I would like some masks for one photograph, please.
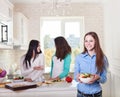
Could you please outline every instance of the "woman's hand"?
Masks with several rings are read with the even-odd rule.
[[[53,81],[57,81],[61,79],[58,77],[54,78],[50,78],[49,80]]]
[[[80,74],[77,74],[77,81],[81,83],[82,83],[82,82],[79,77],[80,77]]]
[[[96,74],[95,75],[94,73],[93,78],[88,84],[91,84],[100,79],[100,76]]]
[[[58,77],[54,78],[54,80],[61,80],[59,79],[61,78]]]
[[[50,77],[48,80],[52,80],[54,79]]]
[[[34,70],[44,70],[44,67],[42,66],[36,66],[35,65]]]
[[[25,78],[24,80],[29,82],[33,82],[31,78]]]

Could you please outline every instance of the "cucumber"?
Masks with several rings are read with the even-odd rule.
[[[90,77],[91,74],[87,73],[84,73],[85,78],[86,77]]]

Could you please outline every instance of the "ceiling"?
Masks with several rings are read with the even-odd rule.
[[[90,3],[97,2],[102,2],[104,0],[8,0],[14,4],[15,3],[33,3],[46,2],[56,2],[54,1],[63,2],[90,2],[88,3],[92,2]]]

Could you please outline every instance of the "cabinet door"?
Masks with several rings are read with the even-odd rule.
[[[28,35],[28,20],[24,15],[21,19],[21,34],[20,32],[21,36],[21,44],[22,46],[26,46],[27,45]]]
[[[14,16],[14,45],[19,45],[17,46],[25,47],[27,45],[28,35],[28,20],[22,13],[18,12],[16,12]]]
[[[0,0],[0,20],[7,21],[12,19],[13,13],[13,5],[7,0]]]

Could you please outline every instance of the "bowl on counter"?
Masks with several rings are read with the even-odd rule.
[[[13,82],[24,82],[24,79],[20,79],[16,80],[13,79]]]
[[[20,76],[16,76],[18,77],[13,78],[13,82],[24,82],[24,77]]]

